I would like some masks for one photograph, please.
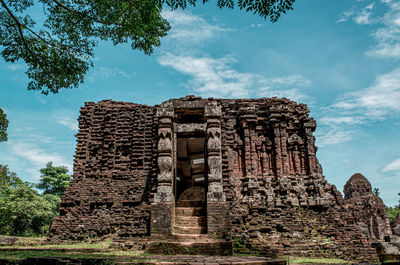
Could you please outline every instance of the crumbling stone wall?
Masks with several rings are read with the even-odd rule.
[[[397,214],[396,218],[390,223],[392,230],[393,234],[400,237],[400,214]]]
[[[356,173],[348,180],[344,187],[344,191],[346,207],[354,218],[357,226],[369,239],[374,240],[378,239],[383,240],[385,236],[392,235],[391,229],[385,206],[381,198],[378,197],[373,194],[370,182],[360,173]]]
[[[334,186],[329,184],[324,178],[321,167],[315,155],[317,149],[314,143],[315,139],[312,134],[316,127],[316,122],[307,115],[309,111],[306,105],[298,104],[286,99],[254,99],[237,101],[222,100],[223,116],[222,133],[224,190],[228,201],[231,205],[232,239],[241,241],[251,251],[269,255],[294,255],[336,257],[358,260],[372,260],[376,258],[375,250],[369,247],[368,239],[362,234],[354,224],[354,217],[344,209],[344,199]]]
[[[81,109],[81,114],[79,120],[79,132],[76,136],[77,140],[73,179],[63,196],[60,208],[60,213],[51,228],[50,239],[54,241],[61,240],[81,240],[91,237],[100,237],[105,235],[118,234],[125,236],[142,236],[149,235],[149,219],[150,211],[149,198],[154,190],[155,175],[157,171],[154,153],[155,146],[154,111],[152,107],[137,104],[109,101],[102,101],[98,103],[87,103]]]
[[[346,202],[336,188],[325,180],[316,156],[315,139],[313,135],[317,123],[308,115],[308,107],[283,98],[241,99],[236,100],[189,97],[167,101],[161,105],[152,107],[130,103],[107,101],[86,104],[81,110],[73,180],[63,196],[60,213],[51,229],[50,239],[55,241],[76,240],[107,235],[116,235],[121,239],[130,240],[136,237],[150,236],[152,232],[160,234],[170,230],[172,219],[164,215],[173,212],[173,202],[154,204],[171,195],[165,196],[166,188],[157,190],[157,186],[168,187],[168,191],[173,190],[173,181],[169,178],[159,178],[169,183],[158,183],[158,176],[166,170],[172,174],[174,166],[172,148],[165,149],[162,140],[173,144],[174,112],[176,108],[204,108],[207,136],[212,138],[210,171],[215,177],[213,184],[214,191],[208,189],[207,206],[208,228],[214,232],[222,232],[235,241],[241,241],[248,251],[255,251],[271,255],[296,255],[338,257],[356,260],[374,260],[376,256],[374,250],[370,248],[368,239],[357,227],[355,217],[345,207]],[[159,220],[157,228],[151,224],[150,214],[159,215],[154,220]],[[167,159],[169,164],[160,163]],[[222,178],[217,176],[222,170]],[[160,164],[164,171],[159,171]]]

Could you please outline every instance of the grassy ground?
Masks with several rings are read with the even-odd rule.
[[[35,238],[19,237],[17,243],[12,246],[0,246],[0,259],[18,260],[37,257],[52,257],[75,258],[89,259],[92,258],[104,258],[125,257],[130,260],[133,259],[137,259],[143,261],[143,256],[148,255],[143,251],[138,251],[134,250],[130,251],[121,251],[110,248],[112,241],[112,239],[100,241],[86,242],[81,242],[73,244],[60,245],[50,244],[46,244],[46,238],[42,237]],[[296,257],[289,257],[287,260],[289,264],[316,263],[314,264],[349,264],[349,262],[341,259],[336,259]],[[35,248],[35,250],[29,250],[29,248]],[[93,248],[93,252],[89,250]],[[27,248],[27,251],[22,249]]]
[[[46,238],[42,237],[36,238],[18,237],[18,241],[15,245],[9,246],[0,246],[0,259],[17,260],[38,257],[52,257],[75,258],[110,258],[120,256],[130,258],[147,255],[142,251],[121,251],[110,248],[112,240],[108,240],[91,242],[81,242],[73,244],[58,245],[54,244],[46,244]],[[94,251],[87,251],[91,249]],[[35,250],[29,250],[33,248]]]
[[[19,236],[18,241],[15,245],[9,246],[0,246],[0,249],[5,248],[33,248],[31,247],[38,248],[42,248],[65,249],[76,249],[89,248],[108,249],[113,240],[109,240],[90,242],[82,242],[71,244],[64,244],[60,245],[52,244],[46,244],[45,241],[46,238],[28,238],[20,237]]]
[[[335,259],[321,258],[317,258],[299,257],[290,257],[288,260],[288,264],[295,264],[310,263],[333,264],[348,264],[351,262],[340,259]]]

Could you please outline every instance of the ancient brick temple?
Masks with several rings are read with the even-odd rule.
[[[285,99],[271,98],[227,100],[188,96],[183,98],[170,100],[155,106],[149,106],[108,100],[95,103],[86,103],[81,110],[73,179],[62,199],[60,214],[52,226],[50,239],[54,241],[82,240],[96,237],[111,236],[120,241],[143,242],[143,238],[189,238],[199,234],[203,238],[217,238],[233,242],[236,251],[249,252],[278,256],[289,255],[337,257],[356,260],[376,260],[376,253],[369,245],[370,239],[357,225],[356,215],[347,209],[345,201],[340,193],[324,179],[321,167],[317,160],[313,133],[317,124],[308,114],[308,106]]]

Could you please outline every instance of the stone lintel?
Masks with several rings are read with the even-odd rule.
[[[205,132],[206,130],[206,124],[204,123],[190,123],[188,124],[177,124],[176,127],[176,132],[179,133],[183,133],[200,132]]]

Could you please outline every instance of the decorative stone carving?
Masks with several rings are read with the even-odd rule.
[[[211,102],[205,106],[205,116],[206,116],[220,117],[222,115],[221,106],[217,105],[217,103],[215,102]]]
[[[157,108],[157,114],[156,112],[157,117],[161,118],[164,117],[173,117],[174,115],[174,111],[172,102],[165,102],[167,103],[163,103],[161,107]]]
[[[221,149],[221,144],[220,137],[221,133],[220,128],[210,128],[206,131],[208,131],[208,136],[207,149],[209,153],[211,153],[215,152],[219,153]]]
[[[172,158],[169,156],[158,157],[158,164],[160,173],[158,175],[158,179],[159,183],[171,183],[173,175],[173,170],[172,172],[173,167],[172,162]]]
[[[207,157],[209,171],[208,176],[208,185],[207,202],[222,202],[226,200],[222,185],[222,168],[221,145],[221,119],[222,111],[221,106],[218,105],[217,102],[211,102],[205,106],[205,115],[207,123],[207,147],[208,159]]]
[[[159,136],[158,149],[159,153],[170,153],[172,152],[172,148],[171,137],[172,132],[170,128],[160,128],[159,131]]]
[[[211,156],[208,158],[209,178],[209,182],[212,181],[218,181],[222,179],[222,160],[220,156]]]
[[[304,144],[304,142],[302,138],[296,134],[292,134],[288,139],[288,143],[289,145],[300,144]]]
[[[159,120],[158,137],[159,135],[158,144],[158,165],[159,173],[157,177],[158,182],[157,191],[154,198],[155,202],[173,202],[173,191],[172,187],[173,173],[174,168],[172,154],[173,147],[172,140],[172,119],[174,115],[174,111],[173,107],[172,102],[167,102],[157,109],[157,116]]]

